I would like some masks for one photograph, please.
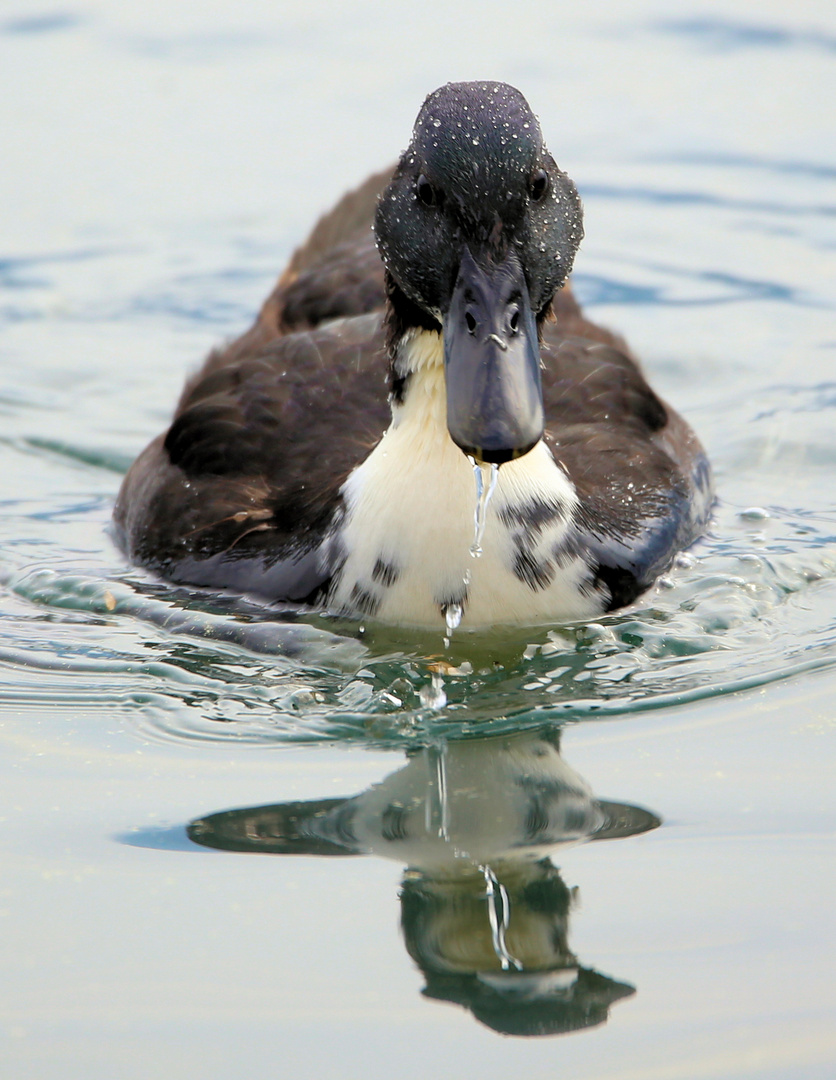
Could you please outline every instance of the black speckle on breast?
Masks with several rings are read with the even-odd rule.
[[[509,528],[521,526],[527,533],[531,534],[540,532],[547,526],[564,519],[566,515],[566,509],[564,503],[559,500],[546,500],[538,498],[533,498],[521,503],[504,506],[499,512],[499,519]]]
[[[569,519],[570,511],[563,499],[534,497],[521,502],[503,507],[499,512],[500,520],[512,534],[514,552],[511,570],[516,577],[535,591],[545,589],[552,584],[558,570],[568,565],[577,551],[572,523]],[[551,553],[534,554],[543,533],[551,527],[559,526],[564,523],[564,535],[553,547]]]
[[[381,598],[358,583],[355,583],[351,590],[350,599],[351,606],[360,614],[372,617],[377,613],[381,603]]]
[[[535,591],[546,588],[553,581],[555,574],[554,564],[549,560],[540,560],[536,559],[527,545],[519,548],[515,556],[512,569],[515,576]]]
[[[326,542],[326,561],[331,573],[332,579],[336,581],[340,576],[347,560],[348,554],[343,537],[347,517],[344,507],[341,503],[337,508],[332,519],[331,527]]]
[[[573,531],[569,531],[554,546],[552,550],[552,557],[558,569],[563,569],[580,557],[584,556],[585,548],[577,534]]]
[[[389,587],[395,583],[400,576],[401,570],[394,563],[386,561],[379,557],[374,564],[372,572],[372,580],[380,584],[384,587]]]

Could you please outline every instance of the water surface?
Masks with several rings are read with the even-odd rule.
[[[836,279],[836,153],[832,136],[836,26],[828,5],[667,4],[594,3],[544,16],[541,4],[517,5],[512,36],[503,5],[424,6],[410,23],[372,3],[310,11],[294,5],[32,4],[9,1],[0,13],[5,165],[0,175],[0,708],[4,874],[0,1059],[9,1075],[51,1078],[262,1074],[305,1077],[564,1075],[581,1078],[830,1077],[836,1067],[832,978],[836,609]],[[445,79],[500,77],[520,86],[540,116],[551,150],[582,191],[588,233],[576,265],[575,288],[594,319],[621,330],[644,360],[653,385],[695,425],[715,466],[719,499],[710,531],[637,606],[597,622],[478,635],[415,634],[278,611],[265,604],[171,587],[124,563],[106,531],[115,495],[130,460],[166,423],[183,379],[212,345],[243,330],[317,212],[401,150],[422,97]],[[441,670],[447,706],[431,709],[426,691]]]

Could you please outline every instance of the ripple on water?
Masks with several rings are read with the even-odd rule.
[[[254,601],[181,589],[152,581],[137,570],[123,576],[71,573],[41,565],[7,568],[4,577],[12,604],[0,619],[0,701],[20,709],[49,706],[108,713],[123,712],[147,736],[158,739],[283,743],[353,740],[389,746],[418,744],[442,735],[452,738],[525,729],[547,719],[573,721],[624,715],[768,683],[836,663],[836,635],[831,616],[836,578],[836,538],[830,517],[788,517],[767,509],[721,508],[713,534],[687,555],[638,606],[596,622],[533,630],[503,629],[487,635],[456,632],[446,649],[443,634],[414,633],[283,611]]]

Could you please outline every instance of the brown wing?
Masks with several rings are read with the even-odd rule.
[[[392,170],[371,177],[324,216],[294,255],[251,329],[226,348],[212,353],[203,368],[186,384],[169,431],[150,445],[129,470],[117,502],[114,518],[124,547],[132,558],[177,580],[210,585],[226,585],[292,598],[306,597],[328,578],[328,563],[318,550],[339,503],[339,489],[349,473],[368,455],[390,422],[381,313],[384,301],[383,270],[370,230],[378,197]]]
[[[321,218],[306,241],[294,253],[272,292],[264,303],[252,328],[224,350],[223,357],[233,359],[251,354],[283,334],[314,328],[329,320],[363,314],[382,309],[385,301],[383,266],[374,244],[372,227],[377,199],[393,173],[391,169],[372,176],[359,187],[343,196],[333,209]]]
[[[307,596],[328,577],[328,567],[316,555],[330,521],[339,506],[339,487],[380,438],[390,419],[380,316],[374,314],[283,337],[251,356],[214,355],[185,391],[168,434],[154,441],[133,465],[121,490],[114,517],[132,558],[177,580],[209,585],[226,585],[298,599]]]
[[[578,338],[563,338],[557,329],[549,332],[543,345],[545,407],[547,419],[546,439],[555,458],[574,483],[581,505],[572,542],[577,549],[590,552],[598,561],[597,578],[609,587],[613,607],[623,606],[641,593],[670,565],[675,553],[696,539],[705,525],[712,498],[710,473],[704,451],[688,425],[650,389],[633,357],[612,346]]]

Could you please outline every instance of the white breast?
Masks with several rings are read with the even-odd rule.
[[[560,548],[570,530],[578,501],[574,488],[542,441],[524,457],[500,466],[495,491],[487,510],[481,557],[471,555],[477,494],[472,466],[447,433],[441,335],[423,332],[409,342],[411,375],[405,402],[394,408],[392,425],[374,451],[350,476],[342,489],[345,515],[330,543],[345,555],[342,571],[336,578],[329,604],[402,625],[444,628],[444,607],[463,601],[462,625],[473,628],[498,623],[530,623],[588,617],[601,611],[601,599],[581,586],[589,581],[589,564],[569,547]],[[540,515],[540,523],[526,523],[526,511],[539,506],[558,510]]]

